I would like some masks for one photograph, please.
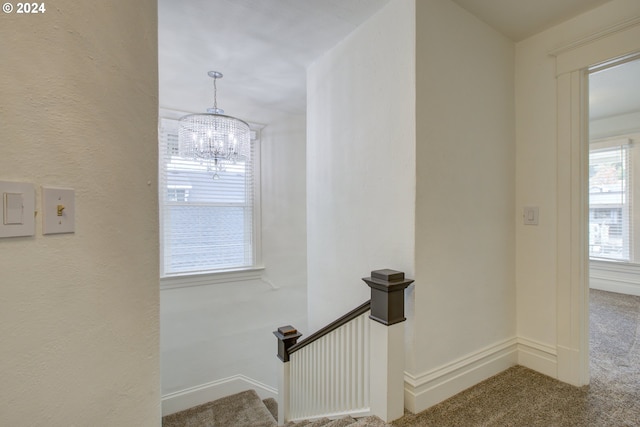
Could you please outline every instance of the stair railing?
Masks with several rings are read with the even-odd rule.
[[[375,415],[387,422],[400,418],[404,412],[404,313],[404,291],[414,280],[405,279],[403,272],[387,269],[371,271],[371,276],[363,279],[371,289],[371,299],[298,343],[301,334],[291,325],[281,327],[273,333],[278,339],[278,357],[280,361],[278,408],[278,423],[325,417],[335,418],[350,415],[356,417],[370,415]]]

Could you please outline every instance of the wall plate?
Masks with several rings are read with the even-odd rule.
[[[12,182],[0,181],[0,238],[9,237],[34,236],[35,232],[35,189],[33,184],[27,183]]]
[[[42,187],[43,234],[48,234],[71,233],[75,232],[75,191],[72,189],[62,188]]]

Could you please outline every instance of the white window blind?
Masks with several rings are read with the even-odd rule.
[[[228,166],[220,175],[219,179],[214,179],[205,164],[193,159],[181,157],[178,151],[178,121],[162,118],[159,127],[159,189],[161,244],[161,277],[200,273],[217,272],[254,267],[256,257],[254,227],[254,173],[255,143],[252,137],[250,158]]]
[[[589,157],[589,254],[591,258],[598,258],[607,260],[630,261],[632,256],[631,250],[632,246],[631,195],[631,184],[630,146],[628,140],[617,140],[604,143],[591,145]]]

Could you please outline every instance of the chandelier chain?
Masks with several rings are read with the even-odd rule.
[[[217,77],[215,77],[213,78],[214,94],[214,107],[213,107],[216,112],[218,111],[217,104],[217,84],[216,86]]]

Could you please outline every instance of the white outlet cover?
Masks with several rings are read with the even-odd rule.
[[[33,184],[27,183],[0,181],[0,238],[9,237],[14,237],[33,236],[35,232],[35,188]],[[21,212],[18,212],[19,207],[15,203],[21,204]]]
[[[75,233],[75,191],[72,189],[64,188],[42,187],[42,206],[43,228],[43,234],[50,234],[71,233]],[[62,208],[59,215],[59,207]]]

